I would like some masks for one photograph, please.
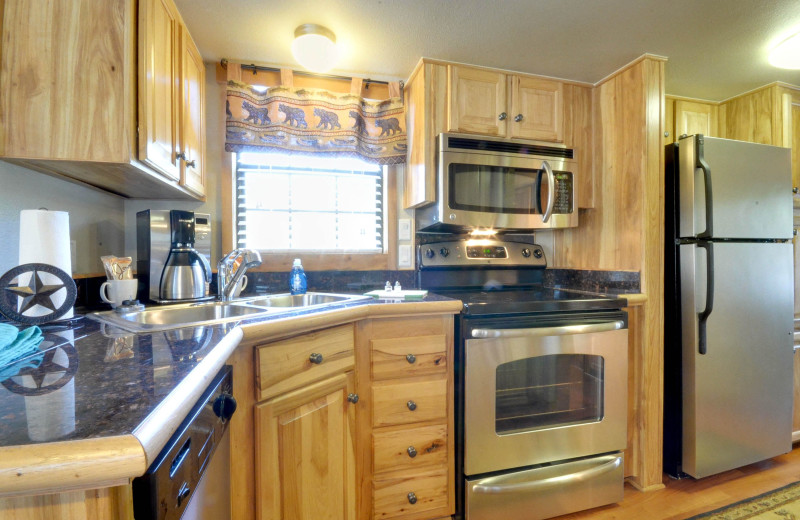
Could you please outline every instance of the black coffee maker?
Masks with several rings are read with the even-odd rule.
[[[210,298],[208,289],[211,279],[211,270],[208,257],[210,253],[210,215],[179,210],[146,210],[137,213],[137,273],[140,283],[139,297],[160,303],[197,301]]]

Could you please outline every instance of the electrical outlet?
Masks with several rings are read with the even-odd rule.
[[[411,244],[404,244],[399,246],[398,253],[398,267],[411,267]]]
[[[398,219],[398,240],[411,240],[411,219]]]

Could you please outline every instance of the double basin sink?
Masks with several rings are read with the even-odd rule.
[[[298,295],[286,294],[265,295],[241,298],[226,302],[209,302],[155,306],[128,312],[106,311],[89,315],[100,321],[134,332],[144,332],[213,324],[292,312],[302,309],[321,310],[339,304],[368,300],[369,296],[312,292]]]

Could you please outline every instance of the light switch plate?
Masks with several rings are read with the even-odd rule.
[[[411,240],[411,219],[398,219],[398,240]]]
[[[411,244],[404,244],[399,246],[398,253],[398,267],[411,267]]]

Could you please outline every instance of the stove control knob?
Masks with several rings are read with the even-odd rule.
[[[450,253],[448,249],[444,247],[442,248],[441,248],[439,252],[441,256],[446,258]]]
[[[231,395],[223,393],[219,395],[213,403],[212,408],[214,413],[224,422],[230,420],[237,408],[237,403],[234,397]]]
[[[429,248],[427,248],[425,252],[425,256],[430,259],[434,257],[435,255],[435,253],[433,249]]]
[[[538,259],[541,259],[543,256],[543,251],[540,249],[535,249],[533,252],[534,257]]]
[[[531,256],[531,252],[530,249],[526,248],[523,248],[521,251],[522,256],[526,258],[530,257]]]

